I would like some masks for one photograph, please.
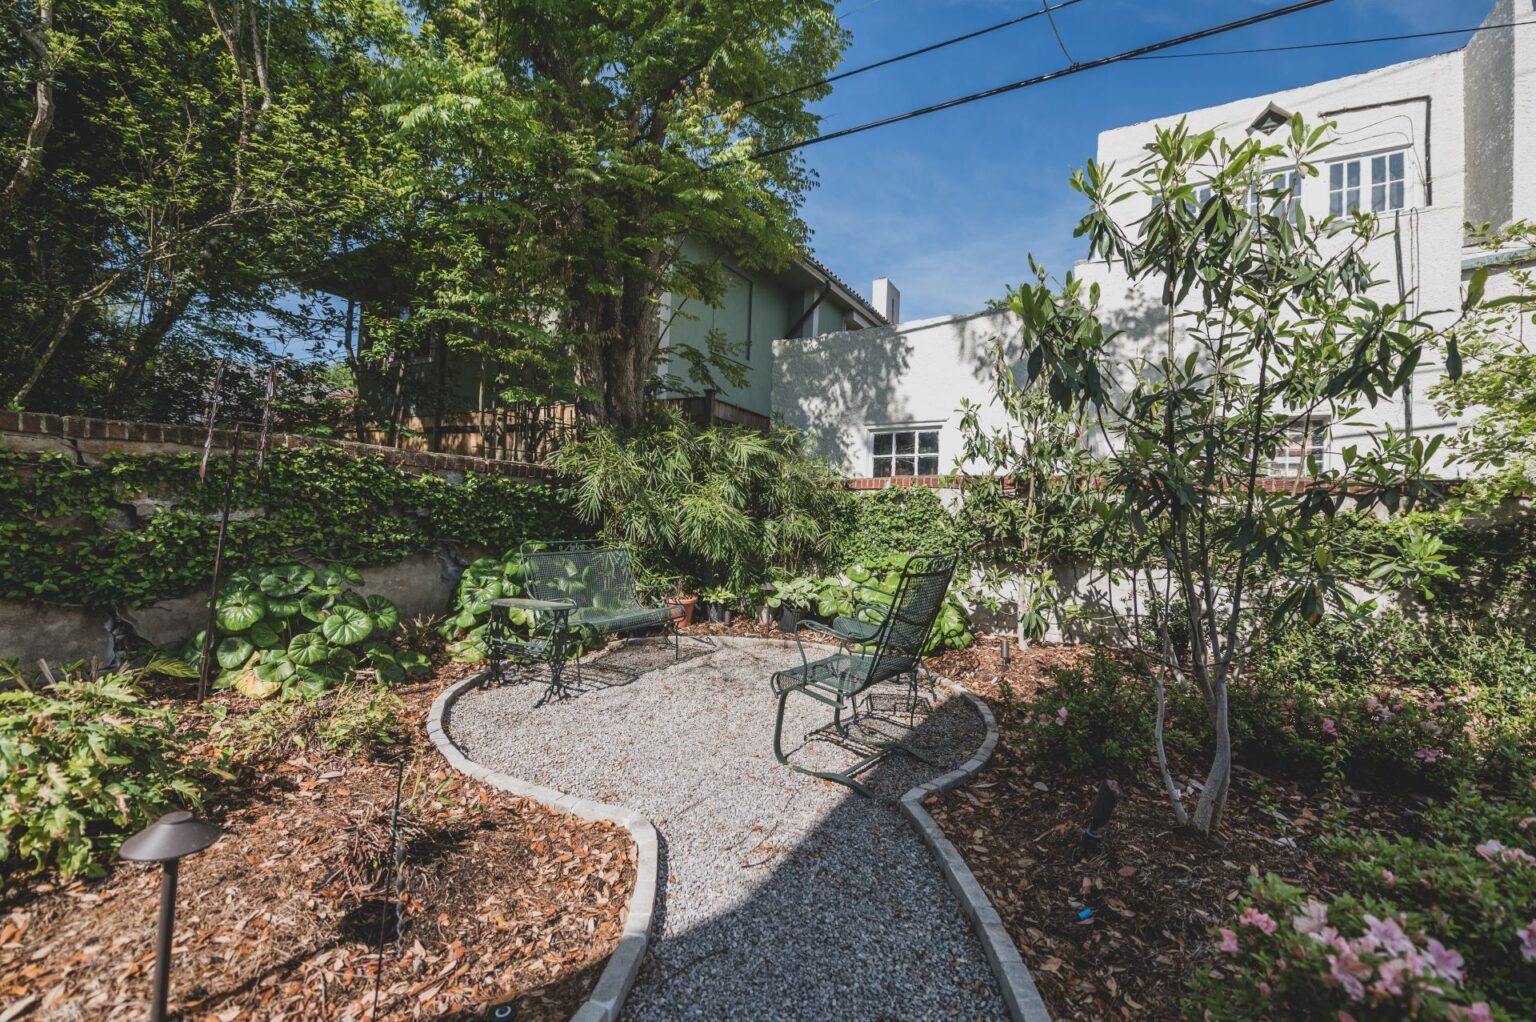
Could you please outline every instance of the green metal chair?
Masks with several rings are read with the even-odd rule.
[[[532,598],[566,606],[565,623],[567,627],[590,629],[604,635],[660,627],[672,635],[676,652],[680,657],[680,634],[677,628],[678,612],[672,607],[643,603],[630,552],[622,547],[604,546],[595,541],[525,542],[519,550],[527,593]]]
[[[876,751],[842,771],[815,771],[791,764],[782,746],[784,715],[789,696],[798,693],[833,707],[833,727],[841,738],[853,742],[843,714],[857,715],[858,705],[874,685],[911,676],[914,680],[929,635],[941,609],[956,567],[957,556],[950,554],[914,556],[905,566],[891,594],[888,606],[881,601],[879,621],[869,622],[841,618],[832,626],[804,620],[795,632],[802,665],[773,674],[770,687],[778,699],[774,736],[774,754],[780,763],[800,772],[844,784],[867,796],[872,793],[856,776],[896,749],[927,761],[912,747],[893,741],[873,743]],[[798,631],[804,627],[838,639],[837,652],[815,660],[809,658]]]

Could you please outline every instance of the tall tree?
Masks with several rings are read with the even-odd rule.
[[[13,51],[47,52],[32,61],[47,78],[50,118],[44,147],[24,124],[35,124],[39,101],[0,105],[1,170],[28,184],[0,218],[0,288],[18,313],[0,327],[2,401],[31,406],[35,389],[68,351],[68,374],[95,373],[80,399],[112,413],[132,407],[157,355],[173,337],[204,346],[240,342],[250,352],[262,348],[249,323],[264,317],[293,318],[287,276],[327,251],[345,222],[367,202],[376,178],[372,143],[379,131],[363,131],[373,78],[386,52],[408,31],[404,12],[387,0],[81,0],[61,10],[38,6],[35,25],[8,43]]]
[[[428,3],[428,23],[446,37],[488,41],[460,47],[466,52],[489,53],[488,66],[526,103],[529,122],[538,125],[532,157],[540,175],[524,201],[536,229],[552,247],[563,299],[558,320],[561,335],[574,345],[583,403],[591,417],[632,428],[643,417],[646,385],[657,368],[662,294],[719,294],[719,268],[681,255],[684,238],[751,268],[783,265],[807,239],[797,211],[813,176],[794,152],[752,161],[751,154],[813,134],[818,120],[806,105],[829,91],[815,84],[835,67],[847,39],[827,0],[483,0]]]
[[[1160,296],[1162,335],[1146,354],[1125,349],[1099,310],[1100,289],[1070,277],[1058,291],[1041,275],[1010,294],[1008,305],[1024,321],[1026,384],[1041,388],[1059,407],[1081,411],[1109,445],[1092,515],[1130,554],[1119,567],[1132,581],[1129,621],[1121,620],[1123,637],[1154,663],[1158,697],[1156,741],[1164,784],[1177,821],[1209,835],[1220,823],[1232,781],[1232,745],[1227,693],[1243,674],[1256,628],[1288,618],[1314,620],[1326,612],[1356,607],[1347,575],[1352,534],[1343,508],[1398,510],[1427,491],[1426,466],[1438,443],[1381,430],[1332,459],[1308,450],[1306,477],[1282,488],[1264,485],[1268,462],[1322,415],[1339,424],[1403,388],[1426,350],[1446,338],[1455,370],[1455,340],[1410,313],[1406,298],[1380,300],[1381,286],[1363,252],[1380,229],[1369,213],[1313,220],[1292,200],[1288,179],[1267,168],[1282,166],[1311,177],[1324,132],[1295,120],[1283,144],[1252,138],[1234,146],[1180,125],[1158,131],[1143,160],[1122,177],[1093,162],[1072,181],[1091,206],[1077,228],[1093,253]],[[1213,755],[1191,813],[1163,755],[1164,693],[1169,682],[1198,694],[1207,712]],[[1398,582],[1416,569],[1434,570],[1433,551],[1409,546],[1394,560]],[[1010,376],[997,377],[1005,392],[1020,385]],[[1149,609],[1151,628],[1138,627]]]

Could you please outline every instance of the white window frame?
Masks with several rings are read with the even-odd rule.
[[[1412,208],[1415,204],[1408,188],[1408,146],[1395,149],[1360,155],[1333,161],[1328,164],[1329,200],[1329,215],[1339,215],[1368,210],[1374,214],[1387,213]]]
[[[1288,446],[1276,451],[1268,461],[1267,474],[1276,477],[1298,477],[1306,474],[1309,457],[1316,457],[1321,468],[1326,457],[1331,419],[1325,415],[1314,414],[1306,417],[1294,419],[1287,427],[1287,433],[1293,438]]]
[[[868,427],[870,447],[870,478],[906,478],[924,476],[937,476],[940,471],[942,454],[940,437],[941,427],[937,424],[916,423]],[[910,436],[910,452],[900,452],[902,436]],[[910,462],[910,471],[901,472],[902,462]],[[930,459],[932,471],[923,471],[924,463]],[[932,450],[923,450],[923,446],[931,446]],[[889,438],[884,446],[881,438]],[[885,453],[881,453],[882,445],[886,448]]]
[[[1249,186],[1247,197],[1247,208],[1250,215],[1257,216],[1264,210],[1263,203],[1268,198],[1272,208],[1278,212],[1283,209],[1282,215],[1294,221],[1299,216],[1302,198],[1302,176],[1298,168],[1263,171],[1258,179],[1268,183],[1266,188],[1255,182]],[[1288,193],[1271,199],[1269,194],[1285,189],[1287,177],[1289,181]]]

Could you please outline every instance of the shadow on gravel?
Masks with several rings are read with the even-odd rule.
[[[853,731],[858,738],[900,739],[935,761],[933,766],[896,751],[859,776],[877,796],[869,799],[833,783],[797,774],[807,798],[832,789],[837,799],[808,833],[788,836],[788,847],[775,842],[777,822],[764,818],[734,850],[739,882],[749,893],[731,908],[673,933],[657,922],[652,948],[621,1016],[627,1022],[658,1022],[680,1018],[769,1020],[796,1019],[860,1022],[1006,1019],[1006,1012],[979,942],[924,845],[896,806],[901,794],[967,760],[984,740],[984,725],[967,699],[954,697],[908,718],[905,686],[878,692],[875,711]],[[842,766],[868,752],[832,734],[830,724],[811,733],[793,757],[818,754]],[[657,914],[665,920],[667,863],[664,856]]]

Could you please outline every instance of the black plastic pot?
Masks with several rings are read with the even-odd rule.
[[[724,621],[726,617],[726,612],[723,604],[713,603],[705,603],[704,607],[707,621],[714,623],[720,623]]]
[[[804,615],[797,609],[791,607],[786,604],[779,607],[777,620],[779,631],[786,633],[793,633]]]

